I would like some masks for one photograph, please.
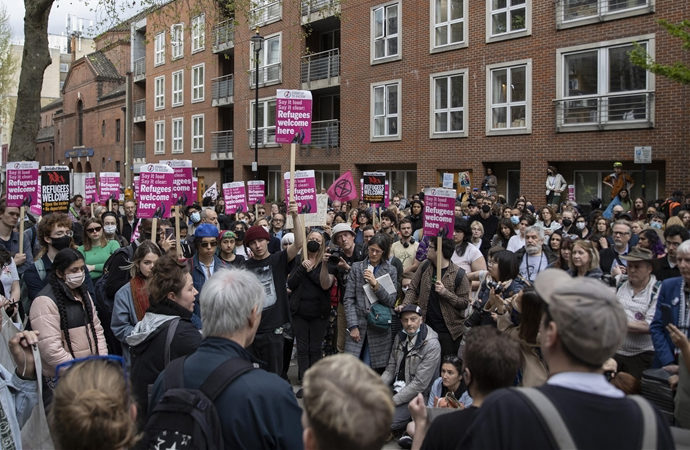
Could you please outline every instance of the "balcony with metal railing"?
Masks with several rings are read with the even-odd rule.
[[[133,156],[134,160],[140,162],[144,162],[146,157],[146,148],[145,141],[136,141],[134,142],[133,143]]]
[[[340,0],[301,0],[301,25],[334,16],[340,12]]]
[[[301,77],[302,89],[312,90],[341,85],[339,73],[340,65],[339,49],[337,48],[317,53],[303,56],[301,59]]]
[[[133,82],[145,81],[146,69],[146,58],[145,57],[137,59],[133,62]]]
[[[300,148],[300,156],[311,156],[317,148],[324,150],[327,157],[339,153],[339,119],[331,119],[333,120],[313,121],[311,129],[311,143],[307,144],[302,144]]]
[[[132,119],[134,123],[142,122],[146,122],[146,99],[141,99],[133,102],[133,119]]]
[[[280,62],[259,67],[259,87],[261,87],[281,83],[282,77],[282,65]],[[249,77],[250,85],[250,89],[254,89],[256,82],[256,70],[252,69]]]
[[[223,76],[212,79],[212,107],[221,106],[232,105],[234,101],[233,96],[234,83],[233,74]]]
[[[641,92],[637,91],[604,95],[587,95],[554,100],[556,111],[556,125],[557,131],[582,131],[610,129],[650,128],[654,126],[654,92],[646,91]]]
[[[275,140],[276,126],[272,126],[270,127],[259,127],[258,132],[258,144],[259,148],[268,147],[275,147],[281,144],[276,144]],[[247,130],[249,137],[249,144],[250,148],[254,148],[254,128]]]
[[[213,29],[213,44],[212,48],[214,53],[221,53],[226,52],[234,48],[234,23],[233,19],[228,19],[215,25]]]
[[[655,0],[557,0],[556,5],[556,22],[558,28],[564,28],[626,17],[653,12]]]
[[[267,2],[266,0],[255,0],[255,5],[249,12],[248,16],[249,28],[253,29],[257,27],[261,27],[282,19],[282,0],[279,0],[271,2]]]
[[[211,160],[233,160],[233,153],[234,135],[233,130],[222,130],[224,131],[211,132],[212,137]]]

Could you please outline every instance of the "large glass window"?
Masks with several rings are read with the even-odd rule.
[[[490,115],[491,119],[490,128],[494,130],[525,129],[529,127],[528,99],[531,94],[531,75],[526,63],[513,66],[490,69]]]
[[[527,29],[527,0],[488,0],[491,5],[490,21],[491,25],[491,35],[494,36],[509,33],[524,31]]]
[[[155,92],[154,93],[155,97],[154,106],[155,110],[165,109],[165,76],[160,76],[155,78],[154,83]]]
[[[400,138],[399,126],[401,93],[400,92],[400,81],[390,82],[391,83],[372,84],[372,136],[376,138],[382,137],[385,138],[389,137]]]
[[[384,6],[377,7],[372,10],[372,34],[373,56],[374,60],[398,56],[399,52],[399,4],[395,3]]]
[[[183,153],[183,118],[173,118],[172,121],[172,148],[171,153]]]
[[[180,23],[181,24],[176,24],[171,27],[171,55],[172,59],[177,59],[182,57],[184,53],[184,25]]]
[[[453,135],[464,132],[465,122],[464,118],[465,102],[465,73],[459,73],[455,73],[432,75],[432,109],[433,113],[432,122],[432,135]]]
[[[281,81],[281,34],[266,37],[259,55],[259,86],[278,83]],[[255,53],[253,43],[250,43],[250,62],[251,66],[250,85],[253,89],[256,83],[255,60],[256,51]]]
[[[201,13],[201,15],[194,17],[191,22],[192,32],[192,52],[203,50],[205,47],[205,15]]]
[[[204,117],[203,113],[198,115],[192,115],[192,152],[204,152]]]
[[[154,39],[154,65],[160,65],[165,63],[165,32],[161,32],[156,35]]]
[[[434,18],[433,33],[433,47],[441,47],[461,43],[466,41],[466,36],[464,0],[432,0],[431,4],[433,5],[432,17]]]
[[[172,73],[172,106],[181,106],[183,103],[183,69]]]
[[[258,140],[259,146],[264,146],[272,144],[275,144],[275,128],[276,118],[275,114],[276,106],[276,99],[264,99],[259,101],[258,108]],[[255,127],[254,123],[255,113],[255,102],[252,101],[250,108],[250,128],[249,132],[250,140],[250,145],[253,149],[255,142],[254,137]]]
[[[165,121],[156,121],[154,124],[154,154],[165,154]]]
[[[648,7],[653,6],[653,0],[561,0],[558,4],[557,9],[559,22],[574,22],[594,18],[601,18],[602,19],[613,18],[620,13],[635,13],[635,10],[641,10],[636,13],[644,13]]]
[[[203,63],[192,67],[192,102],[199,102],[204,100],[205,94],[205,79],[204,81],[205,73],[205,64]]]

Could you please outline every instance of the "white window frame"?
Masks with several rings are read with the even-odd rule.
[[[634,6],[613,11],[608,8],[612,0],[593,0],[593,10],[592,14],[588,14],[578,15],[571,18],[566,18],[566,4],[568,0],[560,0],[556,6],[556,25],[558,29],[569,28],[607,21],[636,16],[655,12],[655,6],[656,0],[646,0],[644,5]]]
[[[259,143],[260,148],[279,146],[281,144],[276,144],[275,139],[276,124],[274,119],[273,124],[268,124],[269,120],[269,112],[273,110],[275,120],[276,97],[259,98],[259,104],[263,104],[263,113],[262,122],[264,126],[258,128],[258,131],[262,136]],[[254,139],[252,134],[255,130],[254,126],[255,110],[254,110],[256,101],[252,100],[249,106],[249,124],[248,135],[250,140],[249,145],[250,148],[254,148]]]
[[[191,69],[192,74],[191,87],[191,103],[203,102],[205,98],[205,63],[194,65]],[[198,72],[201,71],[201,76],[199,81],[199,77]]]
[[[282,32],[266,36],[261,49],[259,57],[259,87],[272,85],[282,83]],[[256,81],[254,44],[250,41],[250,89],[256,88],[254,85]],[[273,62],[268,65],[269,57],[269,41],[278,39],[278,50],[279,48],[278,62]],[[269,72],[275,67],[277,67],[277,78],[269,78]]]
[[[493,34],[493,16],[498,13],[507,13],[507,18],[506,23],[508,28],[512,27],[511,23],[512,11],[523,8],[523,4],[512,6],[511,2],[516,0],[506,0],[506,8],[501,8],[493,9],[493,2],[496,0],[486,0],[486,43],[500,41],[528,36],[532,34],[532,4],[533,0],[524,0],[525,18],[525,27],[517,30],[508,29],[504,32]]]
[[[171,78],[172,78],[171,85],[171,103],[173,107],[182,106],[184,103],[184,70],[179,70],[172,73]]]
[[[433,53],[463,48],[468,46],[468,20],[467,22],[469,0],[448,0],[447,21],[436,23],[436,4],[437,0],[430,0],[430,52]],[[450,41],[450,29],[452,24],[463,23],[463,35],[462,40],[441,45],[436,45],[436,28],[447,26],[447,36]],[[456,1],[462,1],[462,17],[458,19],[451,19],[450,14],[451,4]]]
[[[402,59],[402,1],[394,1],[378,5],[371,8],[370,13],[370,63],[373,65]],[[375,48],[376,42],[382,39],[384,42],[384,49],[387,49],[386,41],[393,38],[397,39],[397,53],[393,54],[376,57]],[[397,8],[397,33],[387,33],[387,20],[386,20],[388,8],[394,6]],[[376,15],[378,11],[382,11],[384,28],[383,34],[376,36]]]
[[[206,37],[205,28],[205,15],[203,13],[199,15],[192,18],[191,23],[191,42],[191,52],[194,53],[201,51],[205,49],[205,35]]]
[[[401,118],[403,117],[402,110],[402,79],[371,83],[370,88],[370,141],[372,142],[401,140],[402,136],[402,125]],[[385,121],[385,128],[388,129],[388,119],[394,117],[397,119],[397,134],[386,133],[381,135],[375,135],[375,121],[377,117],[383,117]],[[388,97],[388,89],[394,85],[397,86],[397,112],[393,113],[388,113],[388,105],[386,100]],[[375,102],[376,90],[381,88],[383,89],[384,101],[384,113],[379,115],[375,115]]]
[[[250,9],[248,19],[250,29],[252,29],[282,20],[282,0],[253,0],[250,5]]]
[[[598,76],[597,85],[597,96],[601,96],[605,99],[610,93],[608,83],[609,68],[608,49],[630,45],[634,42],[647,44],[646,52],[654,59],[655,57],[655,34],[647,34],[618,39],[585,44],[557,49],[556,54],[556,100],[570,99],[577,100],[579,96],[565,96],[565,59],[568,55],[585,52],[597,51],[597,72]],[[648,108],[649,115],[646,119],[609,121],[607,116],[603,115],[604,120],[584,123],[582,125],[569,123],[561,125],[558,131],[583,131],[607,129],[636,129],[653,127],[655,122],[655,99],[652,94],[649,98],[650,104]],[[647,85],[644,91],[635,90],[623,91],[632,95],[636,93],[655,93],[655,75],[647,70]]]
[[[171,154],[180,154],[184,152],[183,142],[184,134],[184,117],[179,117],[177,118],[173,118],[171,122]]]
[[[165,63],[165,30],[155,35],[154,42],[154,66],[158,66]]]
[[[154,110],[160,110],[165,109],[165,75],[162,75],[154,78]]]
[[[521,60],[489,65],[486,66],[486,135],[529,134],[532,132],[532,59]],[[525,67],[525,101],[511,101],[510,96],[506,94],[506,103],[492,103],[493,85],[493,73],[496,71],[506,69],[508,74],[507,82],[510,84],[510,69],[516,68],[521,66]],[[514,126],[509,119],[510,108],[514,106],[524,106],[525,108],[525,124]],[[506,128],[493,128],[493,109],[495,105],[506,108]]]
[[[178,23],[171,26],[170,34],[171,56],[171,60],[175,60],[184,57],[184,23]]]
[[[191,116],[191,152],[194,153],[200,152],[204,152],[205,138],[204,132],[205,128],[205,118],[204,114],[197,114]],[[200,120],[201,126],[201,134],[197,133],[197,124]]]
[[[468,126],[468,69],[456,70],[430,74],[430,105],[429,109],[430,131],[429,138],[449,138],[466,137],[468,134],[467,130]],[[447,83],[450,77],[462,76],[462,97],[463,101],[461,107],[450,107],[450,98],[452,95],[449,85],[447,100],[449,107],[441,109],[436,109],[435,82],[438,79],[445,78]],[[436,131],[436,112],[446,112],[450,117],[450,112],[462,111],[463,115],[462,122],[462,130]]]
[[[165,154],[165,120],[155,121],[154,126],[154,154]]]

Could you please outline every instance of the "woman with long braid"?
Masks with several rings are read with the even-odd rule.
[[[93,302],[85,286],[85,264],[83,255],[74,249],[67,248],[58,252],[53,261],[53,270],[48,276],[48,283],[40,292],[38,297],[33,301],[30,311],[31,327],[39,332],[40,338],[38,344],[41,355],[43,376],[48,388],[54,388],[55,367],[61,363],[74,359],[92,355],[107,354],[107,348],[102,326],[97,316]]]

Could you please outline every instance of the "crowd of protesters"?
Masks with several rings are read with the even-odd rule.
[[[8,388],[0,388],[0,440],[5,448],[22,448],[18,431],[36,400],[46,405],[56,446],[77,449],[76,436],[63,429],[81,421],[82,448],[98,441],[98,434],[112,436],[113,448],[144,448],[151,437],[145,427],[167,387],[162,381],[180,357],[186,387],[197,388],[231,357],[261,366],[236,379],[215,401],[225,441],[245,448],[376,448],[394,438],[402,448],[524,447],[522,434],[547,447],[552,438],[528,405],[536,391],[561,414],[577,447],[640,446],[652,421],[658,447],[672,446],[667,425],[658,413],[639,405],[646,422],[640,426],[634,400],[647,369],[662,367],[675,394],[675,425],[690,428],[690,197],[676,191],[669,199],[650,200],[630,197],[629,186],[609,179],[616,192],[605,206],[599,198],[584,206],[568,200],[556,168],[549,166],[545,199],[519,197],[510,204],[496,192],[496,178],[488,172],[481,189],[463,191],[456,200],[454,234],[441,240],[423,235],[425,194],[391,196],[389,207],[330,200],[325,224],[302,231],[296,204],[274,203],[227,215],[222,197],[180,209],[178,237],[175,214],[167,219],[138,219],[134,200],[91,206],[76,194],[67,213],[52,213],[37,220],[27,214],[22,249],[18,232],[19,211],[0,200],[0,261],[3,265],[1,299],[8,325],[22,331],[8,344],[18,372],[4,376]],[[606,415],[622,414],[609,430],[601,429],[584,438],[580,432],[597,421],[607,397]],[[38,346],[42,371],[22,371],[33,344]],[[524,411],[523,424],[511,423],[503,406]],[[39,379],[43,399],[38,399],[24,378]],[[511,386],[539,388],[512,395],[500,389]],[[108,425],[96,421],[98,414],[116,414]],[[297,360],[297,374],[287,376],[292,359]],[[113,409],[87,406],[111,401]],[[625,426],[640,430],[640,435],[623,433]],[[304,404],[304,416],[300,424],[298,400]],[[12,400],[11,392],[27,394]]]

